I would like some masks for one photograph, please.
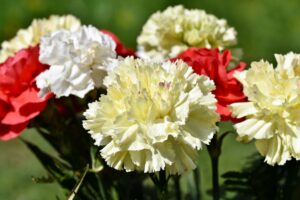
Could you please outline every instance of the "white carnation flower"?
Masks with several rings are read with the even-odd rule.
[[[206,13],[205,11],[196,9],[189,10],[180,5],[174,7],[170,7],[165,10],[166,11],[154,13],[148,20],[144,26],[142,32],[138,38],[138,55],[143,58],[149,58],[158,60],[176,57],[180,53],[190,47],[207,48],[218,48],[222,50],[226,47],[233,45],[237,43],[236,32],[234,28],[228,26],[225,19],[219,19],[212,15]]]
[[[216,100],[211,91],[215,89],[214,83],[206,76],[200,76],[194,73],[192,69],[182,61],[159,63],[154,63],[150,61],[130,58],[124,58],[126,60],[120,61],[116,70],[109,72],[104,82],[107,87],[107,95],[101,96],[100,100],[89,104],[89,108],[83,115],[87,118],[83,123],[84,128],[88,130],[91,135],[95,140],[95,145],[104,146],[101,150],[101,154],[109,166],[119,170],[124,169],[128,171],[140,170],[146,172],[156,172],[164,169],[169,174],[180,174],[184,172],[195,168],[197,159],[197,150],[201,149],[204,144],[209,144],[217,128],[216,123],[219,119],[219,115],[216,112]]]
[[[37,86],[41,89],[40,92],[41,97],[51,90],[57,97],[66,96],[73,94],[82,98],[88,92],[96,87],[97,88],[102,86],[103,79],[109,69],[110,70],[114,66],[116,55],[115,49],[116,45],[112,39],[95,28],[91,26],[83,26],[80,30],[75,32],[63,30],[55,32],[50,36],[42,38],[40,48],[40,59],[41,63],[50,65],[50,68],[42,73],[36,78],[37,82]]]
[[[0,63],[5,61],[8,57],[13,55],[20,50],[25,48],[32,47],[40,43],[41,37],[45,36],[55,31],[63,29],[74,31],[79,30],[81,26],[81,22],[76,18],[72,15],[60,16],[53,15],[46,19],[35,19],[28,28],[19,30],[16,36],[9,41],[4,41],[1,46],[0,57]]]

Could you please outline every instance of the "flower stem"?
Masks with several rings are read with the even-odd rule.
[[[219,181],[218,165],[219,157],[211,157],[212,169],[212,173],[213,189],[213,200],[219,200],[220,198]]]
[[[221,153],[221,148],[224,138],[231,132],[224,132],[218,139],[217,135],[215,135],[211,142],[211,143],[208,147],[208,151],[210,156],[212,167],[212,174],[213,192],[213,200],[219,200],[220,198],[219,176],[219,170],[218,172],[219,165],[218,167],[219,162],[219,158]]]
[[[168,199],[168,182],[169,178],[166,177],[166,175],[165,171],[161,170],[161,172],[160,170],[157,178],[156,174],[149,174],[150,177],[156,187],[157,192],[159,200],[163,200]]]
[[[196,196],[195,200],[199,200],[201,199],[200,188],[200,175],[199,170],[197,167],[193,172],[195,185],[196,191]]]
[[[179,175],[175,175],[174,178],[175,187],[176,195],[176,200],[181,200],[181,195],[180,180],[180,176]]]
[[[219,182],[218,163],[220,152],[220,150],[218,142],[217,136],[215,135],[211,142],[211,143],[208,147],[208,149],[211,161],[212,167],[212,174],[213,192],[213,200],[218,200],[220,199]]]
[[[160,171],[159,174],[159,180],[160,184],[159,191],[159,199],[163,200],[166,199],[167,199],[168,193],[168,178],[167,180],[165,171]]]

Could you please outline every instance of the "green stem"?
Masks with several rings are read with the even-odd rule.
[[[201,196],[200,191],[200,175],[199,170],[197,167],[193,172],[195,185],[196,191],[196,200],[200,200],[201,197],[200,194]]]
[[[217,135],[215,135],[211,142],[211,143],[208,147],[208,149],[211,161],[212,167],[212,174],[213,192],[213,200],[219,200],[220,198],[219,178],[219,173],[218,169],[219,159],[221,152],[221,148],[224,138],[231,132],[225,132],[218,138],[217,139]]]
[[[181,195],[180,180],[180,176],[179,175],[175,175],[174,177],[174,181],[176,194],[176,200],[181,200]]]
[[[162,169],[159,173],[159,181],[160,185],[159,190],[159,199],[162,200],[167,199],[168,193],[167,187],[168,185],[168,180],[167,180],[165,171],[162,171]]]
[[[219,145],[217,136],[215,135],[211,142],[211,143],[208,147],[208,149],[211,161],[212,167],[212,175],[213,193],[213,200],[218,200],[220,199],[219,182],[218,163],[220,152],[220,145]]]
[[[169,180],[166,176],[166,175],[165,171],[161,170],[163,171],[159,171],[158,177],[154,174],[149,174],[150,177],[156,187],[157,192],[158,194],[158,198],[159,200],[163,200],[168,199],[168,180]]]
[[[212,169],[212,173],[213,189],[213,200],[219,200],[220,198],[219,180],[218,165],[219,157],[211,157]]]

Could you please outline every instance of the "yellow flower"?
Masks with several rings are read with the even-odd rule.
[[[37,45],[40,41],[41,37],[42,37],[60,29],[67,29],[73,31],[79,30],[81,23],[78,19],[71,15],[61,16],[56,16],[54,15],[49,17],[49,19],[35,19],[28,28],[19,30],[14,38],[8,41],[4,41],[1,46],[0,57],[0,63],[5,61],[9,56],[12,56],[21,49],[31,47]]]
[[[213,15],[208,14],[204,11],[195,9],[189,10],[180,5],[173,7],[168,7],[165,11],[154,13],[148,20],[144,26],[142,32],[138,38],[138,53],[141,58],[154,58],[158,60],[175,57],[180,53],[190,47],[207,48],[216,48],[223,49],[228,46],[236,44],[236,33],[235,29],[228,26],[226,20],[217,18]]]
[[[107,95],[101,96],[99,100],[90,104],[88,110],[83,114],[86,118],[83,123],[84,128],[88,130],[97,145],[105,146],[101,149],[101,154],[109,166],[119,170],[124,169],[127,171],[132,171],[137,170],[147,172],[155,172],[163,170],[170,174],[180,174],[187,170],[194,169],[196,165],[197,150],[201,149],[204,144],[209,144],[217,128],[216,123],[219,119],[215,106],[216,100],[211,92],[215,87],[213,82],[208,77],[195,74],[190,67],[182,61],[174,63],[169,62],[161,63],[156,63],[139,59],[127,58],[119,63],[115,71],[109,71],[104,83],[107,87]]]
[[[247,142],[255,139],[258,151],[265,157],[265,161],[271,165],[277,164],[282,165],[293,157],[300,160],[300,84],[300,78],[297,74],[297,65],[291,63],[299,63],[299,56],[289,54],[284,56],[280,55],[276,55],[278,65],[276,69],[268,62],[261,61],[252,63],[250,70],[234,74],[243,85],[245,94],[248,98],[249,102],[231,104],[233,115],[239,118],[246,117],[245,121],[236,124],[235,127],[239,136],[239,140]]]

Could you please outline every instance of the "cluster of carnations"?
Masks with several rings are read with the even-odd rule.
[[[91,92],[100,88],[105,91],[96,102],[88,102],[88,108],[83,114],[83,126],[95,141],[94,145],[101,146],[100,154],[109,166],[118,170],[133,171],[141,171],[151,173],[163,170],[168,174],[181,174],[196,167],[198,151],[205,145],[209,145],[218,130],[218,122],[232,120],[240,142],[255,140],[256,148],[270,165],[282,165],[292,158],[300,159],[300,55],[292,53],[284,55],[276,55],[277,67],[265,61],[253,62],[250,68],[245,70],[246,64],[242,62],[232,62],[231,51],[225,49],[237,43],[235,28],[228,26],[224,19],[219,19],[201,10],[188,10],[179,5],[154,14],[147,21],[137,39],[138,47],[136,51],[125,47],[115,35],[108,31],[89,26],[81,25],[80,21],[72,16],[53,16],[48,19],[34,20],[28,28],[18,32],[15,38],[2,44],[0,55],[0,139],[7,140],[15,138],[44,110],[49,100],[63,97],[84,98]]]

